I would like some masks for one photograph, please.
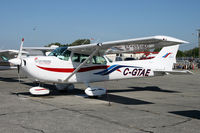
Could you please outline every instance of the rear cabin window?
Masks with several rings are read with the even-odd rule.
[[[80,62],[81,63],[85,61],[89,56],[90,55],[86,55],[74,53],[72,57],[72,61],[75,62]],[[104,57],[100,56],[94,56],[92,59],[87,62],[88,64],[92,62],[92,64],[106,64],[107,63]]]
[[[92,59],[92,63],[95,64],[106,64],[107,63],[104,57],[100,56],[94,56]]]

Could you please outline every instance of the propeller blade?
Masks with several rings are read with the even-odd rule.
[[[17,65],[18,75],[20,71],[20,65]]]
[[[23,45],[24,41],[24,38],[22,38],[22,39],[19,51],[17,58],[21,58]]]

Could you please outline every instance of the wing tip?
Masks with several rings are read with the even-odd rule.
[[[155,39],[163,40],[175,42],[182,44],[186,44],[189,43],[189,42],[175,38],[173,37],[161,35],[154,36]]]

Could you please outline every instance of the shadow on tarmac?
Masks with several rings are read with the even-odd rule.
[[[170,113],[182,116],[196,119],[200,119],[200,111],[196,110],[185,110],[183,111],[173,111],[168,113]]]
[[[151,104],[155,104],[151,102],[150,102],[137,99],[125,97],[124,96],[120,96],[111,94],[104,95],[100,97],[89,97],[85,94],[84,90],[76,89],[72,90],[74,91],[63,91],[51,90],[49,95],[39,96],[34,96],[29,93],[30,92],[26,92],[10,93],[13,95],[18,95],[16,96],[20,95],[32,97],[49,98],[54,98],[55,96],[59,96],[76,95],[83,96],[85,98],[95,99],[104,101],[108,101],[110,102],[122,104],[129,105],[134,105]]]
[[[0,81],[9,82],[19,82],[19,80],[15,77],[6,78],[4,77],[0,77]]]
[[[89,98],[94,99],[94,98],[99,100],[108,101],[115,103],[130,105],[134,105],[149,104],[153,104],[153,103],[146,101],[126,97],[112,94],[108,94],[110,93],[121,92],[125,92],[136,91],[133,89],[112,90],[108,90],[107,95],[104,95],[100,97],[90,97],[86,96],[84,90],[83,90],[76,88],[72,90],[68,91],[67,90],[63,91],[60,91],[56,90],[54,85],[48,84],[43,84],[42,86],[50,89],[50,93],[49,95],[39,96],[34,96],[29,93],[29,91],[25,92],[11,93],[13,95],[20,95],[33,97],[50,98],[54,98],[54,96],[60,96],[75,95],[79,95],[84,97],[85,98]],[[22,84],[24,84],[30,86],[36,86],[39,84],[35,83],[27,83],[23,82]]]
[[[115,103],[123,104],[128,105],[135,105],[150,104],[154,104],[154,103],[146,101],[136,99],[122,96],[110,94],[106,94],[108,95],[105,95],[101,97],[97,98],[100,100],[107,101]]]
[[[133,88],[129,91],[151,91],[160,92],[173,93],[181,93],[177,91],[175,91],[162,89],[156,86],[148,86],[146,87],[127,87],[129,88]],[[123,90],[122,89],[122,91],[123,91]],[[128,91],[128,90],[127,89],[127,91]]]

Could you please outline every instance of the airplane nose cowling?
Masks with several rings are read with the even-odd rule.
[[[20,65],[21,63],[21,59],[17,58],[13,58],[15,59],[11,59],[7,62],[9,62],[15,65]]]

